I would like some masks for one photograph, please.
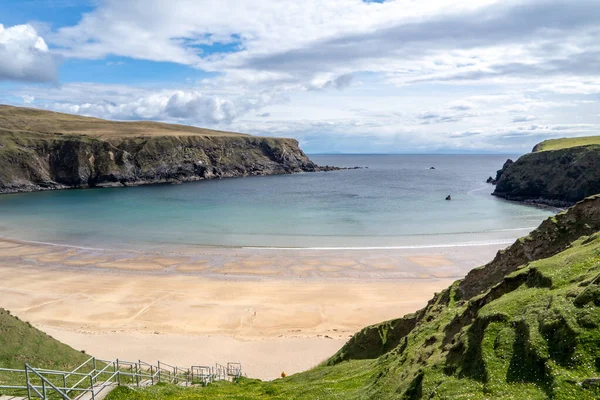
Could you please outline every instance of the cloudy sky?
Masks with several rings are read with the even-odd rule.
[[[296,137],[307,152],[395,153],[412,152],[525,152],[544,138],[600,134],[600,0],[251,0],[0,0],[0,102],[120,120],[150,119],[265,135]]]

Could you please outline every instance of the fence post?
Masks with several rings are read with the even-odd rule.
[[[67,388],[67,384],[66,375],[64,374],[62,374],[63,380],[64,389],[66,392]]]
[[[150,369],[151,381],[152,385],[154,385],[154,376],[153,367],[154,366],[150,365]]]
[[[135,364],[136,370],[136,384],[138,388],[139,386],[139,379],[140,369],[139,364]]]
[[[118,386],[122,385],[121,384],[121,380],[120,373],[119,361],[117,357],[116,362],[117,380]]]
[[[90,373],[89,376],[90,380],[91,398],[93,400],[95,399],[94,382],[92,373]]]
[[[45,381],[42,377],[42,391],[44,400],[48,399],[47,398],[46,391]]]
[[[31,399],[31,393],[29,377],[28,365],[26,363],[25,366],[26,382],[28,397],[28,399]]]
[[[157,363],[158,373],[158,381],[160,384],[161,380],[161,371],[160,362],[158,359]]]

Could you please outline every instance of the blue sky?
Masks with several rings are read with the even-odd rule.
[[[502,152],[527,152],[536,143],[547,138],[597,134],[600,121],[600,0],[433,0],[426,2],[410,0],[369,1],[355,0],[256,0],[252,2],[191,0],[0,0],[0,102],[120,120],[159,120],[262,135],[296,137],[307,152]]]

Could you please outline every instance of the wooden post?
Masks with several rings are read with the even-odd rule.
[[[158,381],[160,384],[161,380],[161,372],[160,361],[158,361],[157,364],[158,372],[157,370],[158,374]]]

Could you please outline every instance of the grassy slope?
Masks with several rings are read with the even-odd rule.
[[[600,136],[591,136],[587,137],[566,138],[547,140],[540,143],[534,147],[534,152],[557,150],[562,149],[580,146],[593,145],[600,144]]]
[[[124,122],[110,121],[94,118],[54,112],[36,109],[0,105],[0,133],[6,133],[10,132],[22,135],[34,134],[53,135],[59,134],[64,135],[82,135],[102,138],[125,137],[129,136],[133,137],[174,136],[248,136],[243,134],[214,130],[182,125],[141,121],[131,122]]]
[[[25,322],[13,316],[7,311],[0,308],[0,367],[4,368],[23,369],[26,362],[34,367],[64,370],[71,370],[87,360],[89,356],[68,346],[63,344]],[[24,385],[24,380],[21,374],[0,372],[0,384],[11,385]]]
[[[466,302],[456,299],[456,283],[433,300],[424,311],[425,315],[422,321],[390,351],[374,359],[343,361],[329,366],[323,365],[309,371],[271,382],[244,379],[235,384],[221,383],[202,388],[184,389],[166,385],[138,391],[121,387],[110,395],[111,400],[134,399],[206,399],[219,398],[242,399],[274,398],[279,399],[357,399],[370,398],[427,399],[431,398],[474,399],[595,399],[600,398],[600,388],[585,388],[578,384],[586,379],[600,375],[600,234],[578,239],[569,249],[552,257],[529,263],[511,274],[489,291]],[[393,327],[383,324],[378,330],[380,335],[390,335]]]

